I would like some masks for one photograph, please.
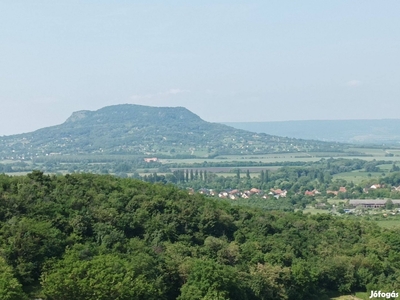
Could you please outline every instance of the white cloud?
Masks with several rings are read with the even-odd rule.
[[[363,83],[359,80],[351,80],[347,82],[347,86],[353,87],[357,87],[361,85]]]

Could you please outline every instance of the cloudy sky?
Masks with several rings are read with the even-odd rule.
[[[95,110],[105,106],[126,103],[160,106],[184,106],[208,121],[219,122],[242,121],[270,121],[320,119],[360,119],[399,118],[400,106],[400,0],[374,1],[370,0],[300,1],[264,0],[232,1],[151,1],[108,1],[96,0],[28,1],[0,1],[0,136],[31,131],[64,122],[72,112],[80,110]]]

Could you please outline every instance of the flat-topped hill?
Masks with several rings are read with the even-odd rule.
[[[33,132],[1,137],[0,149],[1,157],[18,156],[28,158],[46,155],[65,154],[131,154],[142,155],[175,156],[179,155],[186,156],[191,155],[205,157],[220,154],[250,154],[284,152],[313,151],[334,151],[341,148],[339,144],[279,137],[261,133],[255,133],[221,124],[207,122],[185,108],[181,107],[153,107],[138,105],[124,104],[105,107],[95,111],[86,110],[75,112],[62,124],[37,130]]]

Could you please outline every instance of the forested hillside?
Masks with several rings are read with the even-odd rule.
[[[243,207],[231,206],[226,202],[207,199],[198,194],[191,195],[171,185],[152,184],[130,179],[123,179],[106,175],[78,174],[51,177],[36,171],[25,176],[13,177],[0,174],[0,298],[13,300],[37,297],[56,300],[71,299],[184,299],[324,299],[325,294],[372,290],[392,291],[400,288],[400,232],[380,228],[371,222],[321,215],[305,215],[301,213],[270,212]]]
[[[183,107],[153,107],[125,104],[105,107],[96,111],[83,111],[75,112],[64,124],[41,129],[34,132],[10,136],[0,137],[0,159],[17,159],[30,160],[40,157],[66,155],[89,154],[100,157],[106,154],[129,154],[145,156],[170,157],[186,158],[191,157],[211,157],[221,154],[247,154],[306,151],[336,151],[344,147],[333,143],[327,143],[316,141],[308,141],[272,136],[264,133],[258,134],[220,124],[207,122]]]

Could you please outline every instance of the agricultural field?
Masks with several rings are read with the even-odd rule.
[[[335,179],[343,179],[347,181],[348,182],[353,182],[354,184],[358,184],[370,178],[377,178],[382,177],[382,172],[369,172],[357,170],[354,171],[336,174],[332,177]]]
[[[251,178],[259,178],[261,171],[277,172],[283,165],[294,167],[331,158],[337,159],[341,158],[350,160],[358,158],[365,161],[379,161],[379,172],[368,172],[363,169],[340,173],[333,175],[333,179],[341,179],[358,184],[373,178],[377,179],[386,176],[393,167],[393,162],[400,161],[400,149],[370,148],[355,147],[346,149],[346,152],[308,152],[286,153],[235,155],[222,155],[211,158],[202,157],[192,158],[159,158],[155,163],[145,163],[143,156],[122,154],[118,155],[103,154],[95,155],[52,155],[32,161],[26,160],[6,160],[0,161],[4,165],[11,163],[12,171],[8,172],[4,166],[3,172],[11,175],[23,175],[34,169],[39,169],[47,174],[51,173],[64,174],[74,172],[112,174],[124,177],[138,173],[142,176],[156,173],[161,176],[179,170],[205,171],[226,177],[236,176],[236,170],[240,169],[242,178],[249,171]],[[204,149],[193,149],[193,155],[200,155]]]
[[[389,228],[391,229],[396,228],[400,228],[400,218],[388,218],[388,219],[376,221],[379,226],[383,228]]]
[[[172,158],[164,159],[160,159],[160,162],[164,164],[179,164],[183,163],[188,164],[194,163],[213,162],[249,161],[253,161],[265,163],[282,162],[297,162],[295,161],[304,162],[317,161],[321,159],[321,157],[317,157],[306,153],[287,153],[285,154],[275,154],[253,155],[227,155],[219,156],[212,158],[204,158],[182,159],[176,159]]]
[[[370,161],[374,160],[396,161],[400,161],[400,149],[388,149],[390,150],[375,148],[350,148],[343,152],[309,152],[287,153],[278,153],[258,155],[224,155],[213,158],[176,159],[172,158],[164,159],[159,160],[164,164],[181,163],[191,164],[189,163],[217,162],[242,161],[255,161],[264,163],[285,162],[307,162],[318,161],[323,158],[327,159],[330,158],[359,159]],[[354,155],[354,153],[359,153],[359,155]],[[393,156],[388,156],[388,154],[393,154]]]
[[[392,167],[392,164],[388,163],[390,164],[383,164],[376,166],[378,167],[384,172],[389,172]]]
[[[333,177],[339,179],[343,179],[349,182],[352,182],[356,184],[360,183],[370,178],[378,178],[384,176],[389,172],[392,167],[391,163],[387,164],[383,164],[376,166],[382,171],[376,172],[368,172],[364,170],[355,170],[350,172],[346,172],[334,175]]]

